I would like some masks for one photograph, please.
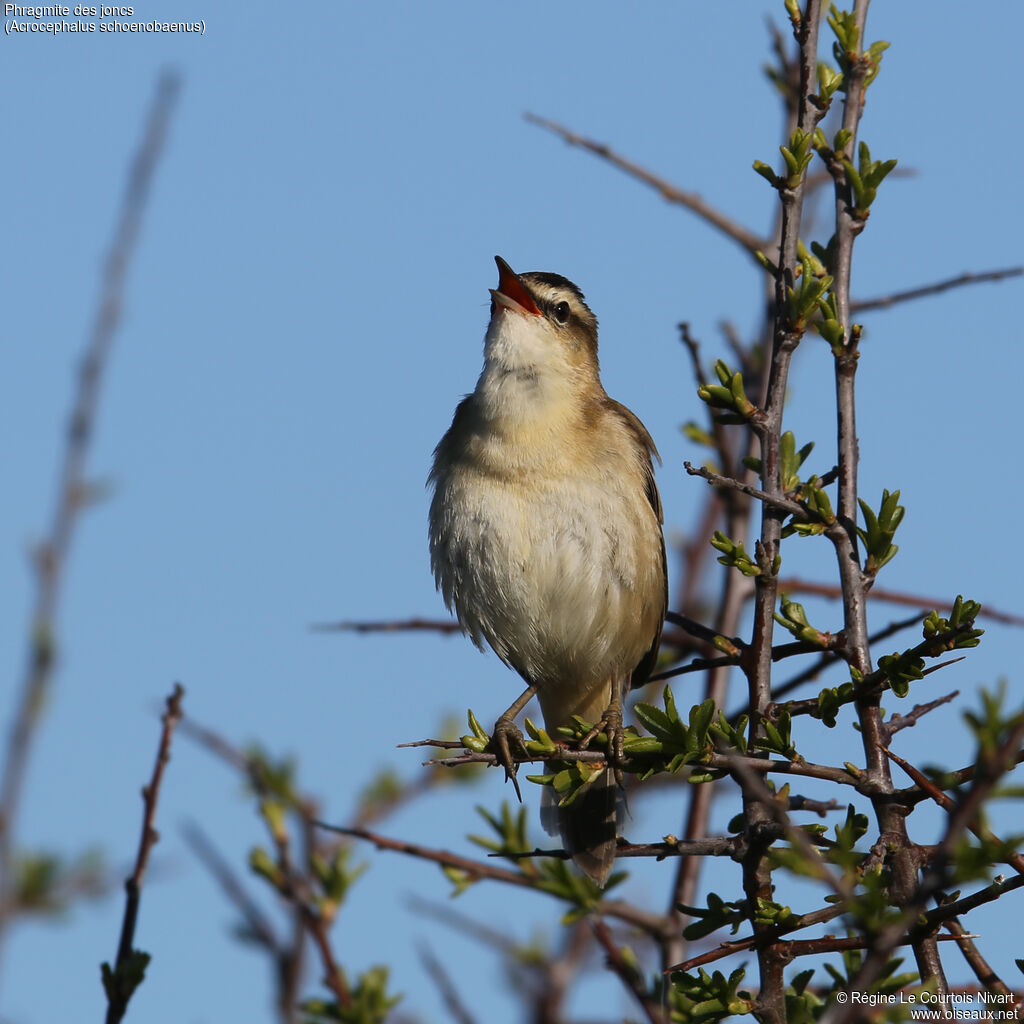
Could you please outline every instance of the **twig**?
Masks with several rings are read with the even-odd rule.
[[[697,658],[685,664],[650,675],[647,682],[652,683],[664,681],[684,675],[740,665],[741,660],[740,656],[724,656],[714,659]]]
[[[895,714],[885,723],[889,737],[905,728],[915,726],[920,718],[939,707],[950,702],[959,696],[959,691],[955,690],[944,696],[927,703],[916,705],[905,715]]]
[[[823,955],[829,953],[868,949],[872,948],[872,938],[864,936],[838,937],[827,935],[819,938],[800,940],[777,940],[774,944],[774,949],[788,960],[802,956]],[[693,958],[676,969],[683,970],[690,970],[756,945],[755,941],[752,938],[725,944],[707,954]],[[910,935],[902,938],[896,945],[910,945],[915,941]],[[955,937],[951,935],[935,936],[937,941],[954,941]]]
[[[659,994],[651,991],[639,970],[624,957],[622,953],[615,945],[610,932],[604,921],[596,917],[592,923],[592,931],[605,952],[608,966],[620,979],[642,1008],[650,1024],[666,1024],[667,1019],[661,1011]]]
[[[792,516],[799,522],[814,521],[814,517],[806,506],[781,494],[772,494],[744,482],[718,474],[704,467],[695,467],[687,460],[683,465],[688,474],[703,478],[715,486],[737,491],[762,502],[767,506]]]
[[[159,837],[155,827],[155,817],[160,788],[166,766],[170,759],[171,742],[175,728],[182,715],[181,707],[184,691],[180,684],[176,684],[172,693],[167,699],[166,709],[162,717],[162,730],[155,764],[150,782],[142,791],[144,806],[143,822],[134,870],[125,883],[126,902],[116,959],[112,971],[107,963],[103,964],[103,977],[108,1003],[105,1024],[118,1024],[123,1018],[132,994],[142,979],[149,956],[133,948],[142,888],[151,852]]]
[[[492,948],[510,960],[520,956],[521,948],[510,936],[502,922],[495,922],[495,926],[491,926],[455,910],[450,902],[444,904],[426,900],[414,893],[407,899],[410,911],[424,917],[430,917],[463,936],[469,937]]]
[[[231,904],[238,910],[245,924],[246,937],[267,950],[278,960],[282,951],[282,945],[277,936],[272,923],[245,889],[230,863],[222,856],[202,829],[195,822],[188,822],[183,826],[182,833],[185,841],[220,886]]]
[[[917,866],[915,854],[915,886],[909,897],[900,904],[902,913],[879,931],[848,987],[849,991],[868,991],[884,970],[890,955],[909,930],[914,939],[915,952],[935,941],[935,931],[943,921],[982,903],[998,898],[1003,889],[1024,885],[1024,857],[1014,852],[1003,857],[1004,862],[1014,867],[1019,877],[1007,883],[999,882],[972,896],[940,907],[921,915],[927,905],[948,882],[949,869],[956,847],[966,830],[986,839],[991,835],[977,822],[980,809],[1005,773],[1014,763],[1024,737],[1024,714],[1022,714],[999,747],[979,757],[978,768],[970,788],[950,810],[943,837],[934,849],[927,869],[920,881],[916,882]],[[881,744],[879,752],[889,760],[901,761]],[[847,1019],[848,1007],[835,1015],[840,1020]],[[921,775],[915,768],[910,774],[919,782]],[[936,972],[941,972],[941,962],[935,955]],[[919,961],[919,972],[925,973]]]
[[[682,629],[689,634],[712,645],[720,639],[720,634],[715,630],[679,613],[667,611],[665,621]],[[741,651],[744,646],[743,641],[736,637],[728,637],[730,644]]]
[[[825,780],[845,785],[858,785],[858,781],[845,769],[799,760],[771,760],[767,758],[716,753],[712,753],[689,767],[707,770],[714,770],[728,773],[738,760],[751,770],[760,774],[773,773],[800,776]],[[567,748],[555,753],[512,755],[511,761],[516,764],[557,761],[570,761],[590,764],[606,762],[607,754],[598,750],[576,750]],[[434,759],[424,762],[424,766],[452,768],[467,764],[499,765],[494,753],[466,751],[456,756]],[[632,754],[629,758],[640,763],[663,755],[644,755]]]
[[[980,767],[973,763],[953,772],[944,773],[944,788],[952,788],[973,780]],[[899,796],[903,802],[909,805],[930,798],[934,799],[932,791],[939,789],[929,781],[929,787],[928,791],[917,785],[898,791]],[[1014,762],[1018,764],[1024,762],[1024,751],[1020,751]]]
[[[1018,1008],[1022,1005],[1020,997],[1009,988],[985,959],[957,919],[943,921],[943,927],[954,937],[966,961],[985,990],[995,992],[1010,998],[1014,1006]]]
[[[789,799],[789,809],[793,811],[810,810],[822,818],[826,817],[828,811],[845,809],[845,805],[840,804],[835,798],[825,801],[817,800],[793,794]]]
[[[343,621],[335,623],[315,624],[309,628],[317,632],[346,632],[365,633],[418,631],[451,634],[462,632],[462,628],[456,620],[433,620],[414,617],[406,620],[378,621]]]
[[[804,683],[816,678],[822,671],[837,663],[839,656],[833,652],[824,651],[816,662],[787,681],[773,688],[773,696],[776,703],[784,696],[796,689]],[[921,612],[906,619],[893,622],[870,636],[869,641],[873,644],[879,642],[909,627],[920,624],[926,613]],[[748,710],[744,709],[730,717],[731,721],[740,714],[746,714]]]
[[[530,889],[535,888],[534,881],[529,876],[441,850],[402,840],[397,840],[366,829],[334,825],[319,820],[314,822],[316,827],[338,834],[366,840],[381,850],[390,850],[464,872],[473,880],[488,879]]]
[[[873,586],[868,595],[870,600],[941,611],[951,611],[954,603],[947,600],[899,592]],[[787,593],[805,593],[832,599],[839,599],[842,595],[841,589],[835,585],[804,580],[794,577],[780,580],[780,588]],[[994,621],[1016,626],[1024,626],[1024,615],[999,611],[983,604],[978,617],[986,617]]]
[[[431,947],[421,943],[418,950],[421,962],[434,983],[452,1019],[457,1024],[476,1024],[476,1019],[463,1002],[450,976],[441,961],[434,955]]]
[[[465,749],[464,743],[460,740],[425,739],[418,741],[410,741],[396,744],[396,749],[423,747],[430,747],[444,749]]]
[[[191,716],[184,716],[180,726],[181,733],[207,750],[237,770],[251,776],[257,770],[254,759],[232,744],[221,735],[202,725]],[[253,783],[259,783],[256,778]]]
[[[589,947],[591,939],[589,931],[581,925],[564,929],[564,948],[553,956],[541,958],[531,955],[530,949],[514,941],[498,921],[491,927],[452,909],[450,903],[445,906],[413,896],[409,902],[412,911],[435,919],[464,938],[471,937],[501,954],[514,986],[521,991],[532,990],[528,998],[535,1009],[530,1019],[540,1024],[552,1024],[563,1019],[561,1011],[566,991]]]
[[[999,880],[971,895],[950,903],[942,904],[924,914],[918,928],[925,931],[958,917],[978,907],[997,900],[1006,893],[1024,886],[1024,874],[1019,874],[1011,879]]]
[[[729,442],[725,425],[708,409],[709,424],[724,476],[730,478],[734,476],[732,447]],[[682,342],[688,351],[691,359],[694,376],[699,387],[707,385],[707,379],[701,364],[699,343],[692,335],[689,322],[680,322],[678,326]]]
[[[935,803],[952,815],[962,810],[962,806],[943,792],[917,768],[885,746],[883,750],[892,761],[900,766]],[[988,829],[981,826],[975,818],[968,818],[963,827],[983,841],[996,842],[1006,850],[1008,844],[996,838]],[[1020,875],[1024,876],[1024,856],[1011,852],[1003,861],[1013,867]],[[976,783],[983,773],[978,768],[972,781]],[[990,781],[989,788],[996,783]]]
[[[463,872],[473,881],[488,879],[539,892],[535,878],[521,872],[515,872],[446,851],[388,837],[365,829],[340,826],[317,820],[313,822],[316,827],[338,834],[362,839],[372,843],[377,849],[393,851]],[[660,918],[647,914],[621,900],[601,901],[595,909],[599,912],[622,920],[652,935],[660,936],[662,925]]]
[[[966,272],[958,276],[930,284],[870,299],[851,301],[850,310],[857,313],[891,307],[899,303],[933,295],[958,287],[980,283],[993,282],[1024,275],[1024,265],[985,272]]]
[[[783,926],[776,926],[765,931],[759,935],[752,935],[742,939],[723,942],[716,948],[666,968],[664,972],[685,971],[722,959],[735,953],[754,948],[760,944],[770,944],[776,942],[781,936],[832,920],[843,913],[842,906],[832,905],[799,916],[789,921]]]
[[[527,112],[524,119],[559,136],[569,145],[582,148],[600,157],[632,177],[650,186],[669,202],[684,206],[703,220],[740,245],[751,256],[768,245],[767,241],[736,222],[709,204],[699,195],[679,188],[613,151],[610,147],[573,132],[555,121]]]
[[[49,536],[38,549],[34,562],[36,588],[27,656],[17,709],[13,717],[0,782],[0,939],[4,935],[16,905],[11,897],[15,881],[14,831],[32,742],[47,700],[57,654],[57,620],[62,584],[77,520],[89,497],[85,474],[86,460],[96,418],[103,374],[120,319],[126,280],[157,162],[162,151],[179,86],[178,76],[167,72],[160,77],[124,191],[120,215],[106,260],[98,304],[80,367],[59,478],[56,503]]]
[[[741,757],[725,753],[732,765],[732,774],[742,789],[749,802],[757,801],[775,820],[792,846],[800,852],[809,873],[825,884],[848,905],[853,897],[853,890],[843,875],[834,875],[808,835],[804,830],[793,825],[786,811],[762,779],[750,769]],[[762,834],[758,837],[762,842],[766,837],[762,825]]]
[[[907,659],[937,657],[942,651],[947,650],[958,637],[970,632],[973,628],[973,622],[966,622],[934,635],[927,637],[902,655]],[[850,696],[844,703],[869,697],[879,696],[889,688],[890,684],[885,671],[880,668],[864,676],[854,687]],[[817,697],[785,702],[785,708],[791,715],[816,714],[819,707]],[[923,677],[963,660],[963,655],[940,663],[922,671]],[[876,730],[879,742],[884,746],[880,731]]]

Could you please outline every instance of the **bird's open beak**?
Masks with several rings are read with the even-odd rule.
[[[490,290],[495,302],[504,307],[514,311],[536,315],[542,315],[540,310],[526,288],[512,269],[500,256],[496,256],[495,261],[499,270],[499,288]]]

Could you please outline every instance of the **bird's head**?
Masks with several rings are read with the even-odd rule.
[[[485,353],[488,364],[519,376],[541,378],[553,374],[581,386],[598,381],[597,320],[587,305],[579,288],[561,275],[543,272],[516,274],[500,256],[495,258],[499,272],[498,288],[492,289],[491,317],[486,337]]]

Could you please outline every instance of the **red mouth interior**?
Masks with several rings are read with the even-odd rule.
[[[499,286],[497,290],[514,301],[526,311],[539,316],[541,312],[531,296],[519,279],[507,264],[499,264]]]

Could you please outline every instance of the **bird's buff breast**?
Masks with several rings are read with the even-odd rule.
[[[508,477],[464,464],[439,482],[431,528],[434,569],[446,601],[479,646],[486,641],[503,660],[540,687],[592,688],[626,676],[638,663],[654,637],[662,599],[660,528],[638,480],[611,467],[586,469],[565,458],[556,473],[540,473],[523,467]]]

